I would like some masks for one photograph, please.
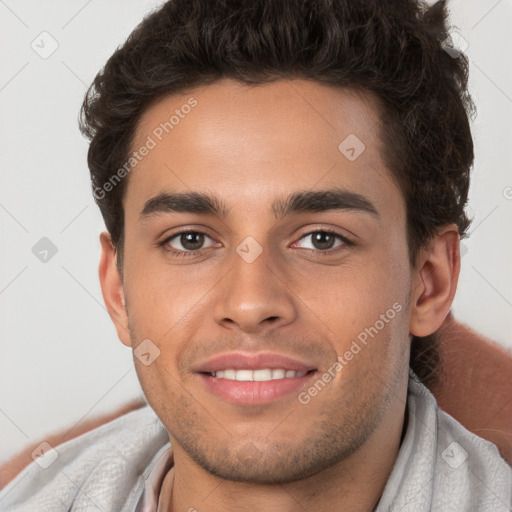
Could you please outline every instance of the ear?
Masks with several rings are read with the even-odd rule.
[[[110,235],[107,231],[100,234],[101,252],[101,258],[99,268],[99,277],[104,301],[109,314],[114,323],[119,338],[122,343],[127,346],[131,346],[128,319],[123,285],[122,280],[116,265],[116,252],[112,243]]]
[[[456,290],[460,268],[460,254],[459,250],[460,240],[458,229],[454,223],[441,228],[429,243],[428,249],[421,249],[418,256],[414,273],[414,286],[412,294],[410,325],[410,334],[415,336],[422,337],[429,335],[436,331],[442,324],[449,312]]]

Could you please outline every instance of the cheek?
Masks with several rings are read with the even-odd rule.
[[[397,359],[401,360],[407,354],[403,352],[407,347],[408,335],[409,285],[410,273],[406,249],[397,245],[384,254],[373,255],[344,268],[340,268],[336,275],[331,275],[329,283],[325,282],[327,292],[317,302],[317,310],[325,312],[322,316],[329,329],[336,352],[347,360],[357,359],[368,367],[391,367]]]
[[[203,307],[208,291],[218,279],[206,272],[198,275],[197,271],[190,266],[168,265],[161,256],[134,251],[126,261],[126,270],[125,289],[129,304],[129,313],[132,320],[138,329],[138,334],[147,337],[153,337],[157,340],[162,340],[174,335],[174,330],[179,329],[181,337],[197,311]]]
[[[160,418],[172,418],[175,416],[176,408],[180,403],[186,403],[190,400],[190,396],[183,391],[183,386],[179,384],[177,373],[168,365],[168,354],[163,353],[151,364],[148,367],[136,361],[136,371],[142,389],[147,400]]]

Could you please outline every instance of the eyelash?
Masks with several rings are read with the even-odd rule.
[[[209,237],[205,232],[190,230],[175,233],[158,244],[162,249],[165,252],[177,257],[192,257],[198,255],[203,249],[199,249],[194,251],[182,251],[170,248],[166,245],[173,239],[184,234],[201,234]],[[343,245],[349,247],[355,245],[354,243],[339,233],[335,231],[327,229],[318,229],[306,233],[300,236],[298,240],[301,240],[306,237],[318,233],[323,233],[335,236],[343,242]],[[312,249],[308,249],[316,252],[320,255],[330,255],[334,252],[336,252],[344,246],[339,246],[333,249],[329,249],[324,251]]]

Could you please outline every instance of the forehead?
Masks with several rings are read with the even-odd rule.
[[[380,120],[377,100],[368,94],[303,80],[283,80],[251,87],[231,80],[223,80],[210,85],[198,87],[186,92],[165,97],[148,108],[139,121],[131,150],[135,151],[144,146],[152,147],[130,172],[124,200],[126,212],[129,208],[141,210],[147,200],[164,191],[175,192],[205,191],[222,197],[225,202],[245,209],[293,191],[341,187],[366,196],[373,196],[374,201],[397,206],[401,199],[390,172],[383,163],[379,135]]]

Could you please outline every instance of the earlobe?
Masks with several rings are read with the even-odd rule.
[[[109,232],[103,232],[100,234],[101,252],[101,257],[99,267],[99,277],[104,301],[109,314],[115,326],[120,341],[127,346],[131,346],[125,296],[122,280],[116,265],[116,252],[113,246]]]
[[[414,336],[423,337],[431,334],[439,328],[449,312],[456,290],[460,268],[459,239],[458,228],[454,223],[439,229],[436,236],[429,242],[428,250],[423,248],[418,256],[412,295],[410,329],[410,334]]]

